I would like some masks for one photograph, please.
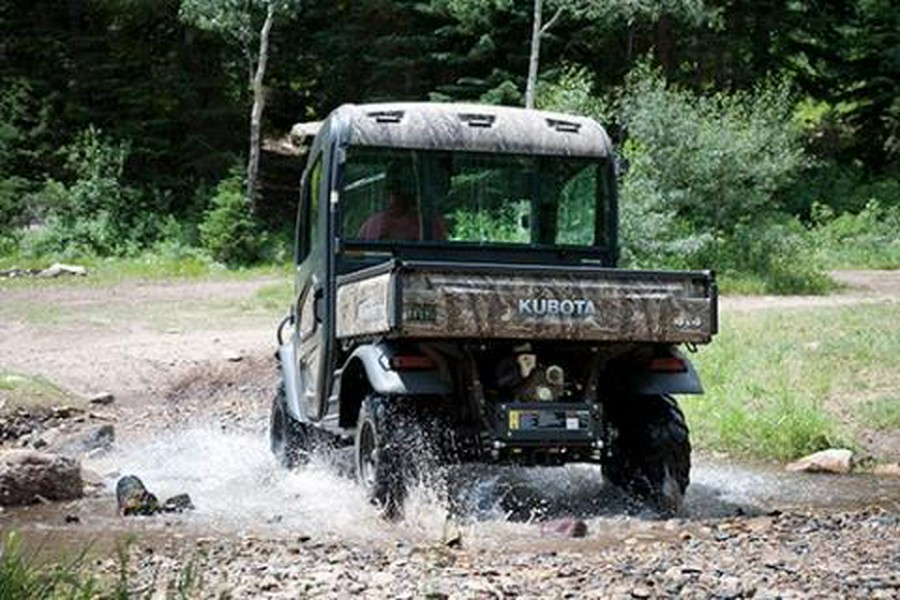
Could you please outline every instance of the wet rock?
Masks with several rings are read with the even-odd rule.
[[[548,521],[542,523],[540,528],[542,535],[550,537],[577,538],[586,537],[588,529],[587,525],[583,520],[572,517],[565,517]]]
[[[109,392],[101,392],[89,398],[89,403],[93,405],[98,405],[103,406],[112,404],[116,400],[113,394]]]
[[[75,456],[87,453],[94,453],[98,450],[106,451],[110,448],[115,439],[115,431],[112,424],[104,424],[99,426],[89,427],[79,426],[77,430],[70,433],[56,436],[50,442],[51,447],[58,453]]]
[[[458,524],[452,519],[448,519],[445,523],[442,538],[443,544],[447,547],[453,549],[457,549],[462,547],[462,532]]]
[[[891,463],[878,465],[873,469],[873,474],[883,476],[900,477],[900,463]]]
[[[853,451],[846,449],[830,449],[815,453],[800,459],[787,465],[785,469],[790,472],[824,473],[843,474],[850,473],[853,467]]]
[[[189,495],[185,493],[182,493],[167,499],[162,505],[161,510],[164,512],[175,512],[179,513],[189,510],[194,510],[195,508]]]
[[[160,508],[158,500],[155,495],[149,492],[138,477],[132,475],[128,475],[119,479],[116,488],[117,502],[120,514],[124,516],[135,516],[139,515],[146,516],[159,512]]]
[[[76,407],[65,405],[64,406],[54,407],[50,413],[49,418],[53,418],[63,420],[71,419],[81,415],[85,412],[83,409]]]
[[[62,456],[30,450],[11,450],[0,453],[0,505],[7,506],[33,504],[44,499],[54,501],[78,499],[83,496],[83,483],[78,462]]]

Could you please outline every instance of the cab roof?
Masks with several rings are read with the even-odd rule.
[[[342,105],[329,115],[326,124],[346,131],[350,146],[370,146],[433,150],[450,150],[512,154],[597,157],[608,157],[611,153],[611,142],[604,129],[593,119],[560,113],[490,105],[438,103],[380,103],[382,104]]]

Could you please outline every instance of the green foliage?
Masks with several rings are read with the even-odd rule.
[[[629,85],[618,101],[618,111],[627,122],[630,138],[622,150],[630,163],[629,174],[622,179],[620,190],[620,234],[623,264],[641,268],[712,268],[731,276],[753,280],[755,289],[770,293],[821,293],[832,288],[803,224],[779,211],[778,193],[804,165],[799,130],[794,126],[788,90],[784,85],[764,87],[752,94],[700,96],[666,85],[659,75],[642,67],[632,75]],[[584,70],[569,70],[542,90],[541,103],[549,108],[576,111],[607,119],[616,111],[593,97],[590,78]]]
[[[820,294],[834,289],[835,285],[824,271],[823,264],[818,258],[813,240],[804,226],[795,218],[780,216],[751,223],[747,222],[738,224],[730,237],[717,239],[698,254],[696,260],[702,264],[712,264],[726,274],[750,275],[758,280],[766,293],[779,294]]]
[[[570,66],[565,67],[554,80],[543,82],[538,86],[538,92],[536,103],[537,108],[557,111],[566,113],[591,116],[601,122],[608,122],[613,111],[594,90],[594,82],[590,74],[584,67]]]
[[[489,241],[493,242],[526,243],[530,240],[530,231],[522,226],[522,218],[528,214],[529,206],[527,201],[513,204],[506,204],[494,210],[471,210],[460,208],[453,215],[452,221],[453,225],[451,239],[459,241]]]
[[[622,115],[628,126],[629,135],[638,142],[648,158],[643,165],[656,183],[666,208],[672,210],[694,228],[716,234],[731,234],[742,221],[778,211],[776,191],[792,180],[804,163],[799,130],[792,120],[792,105],[788,87],[784,84],[764,84],[753,92],[723,93],[701,96],[669,85],[657,74],[642,67],[632,74],[620,102]]]
[[[7,232],[18,222],[22,221],[26,211],[24,201],[30,187],[28,180],[19,173],[23,170],[19,163],[22,157],[22,147],[25,142],[25,134],[22,130],[29,93],[27,80],[17,79],[4,82],[0,87],[0,234]]]
[[[697,445],[701,447],[766,458],[789,459],[834,445],[853,444],[846,426],[840,424],[837,415],[848,415],[853,422],[866,420],[858,406],[865,398],[892,394],[898,382],[894,359],[900,348],[900,313],[896,307],[887,305],[845,308],[799,309],[725,313],[716,342],[698,352],[696,363],[706,388],[704,397],[684,397],[682,402]]]
[[[40,211],[47,216],[43,229],[28,237],[24,243],[31,254],[46,254],[57,253],[66,256],[98,256],[123,255],[132,252],[155,233],[153,218],[143,213],[139,192],[123,183],[123,173],[129,150],[128,143],[116,143],[106,138],[99,129],[91,127],[78,135],[72,144],[65,148],[66,168],[73,179],[68,184],[50,179],[35,197]]]
[[[838,215],[828,206],[813,204],[812,217],[814,225],[810,234],[817,248],[818,257],[828,268],[835,269],[861,268],[878,269],[893,269],[900,268],[900,203],[885,209],[878,201],[872,200],[858,213],[847,212]]]
[[[210,207],[199,227],[200,237],[202,246],[209,251],[214,259],[230,266],[242,266],[256,263],[262,259],[268,242],[268,237],[254,217],[243,191],[243,176],[239,173],[234,173],[218,185]]]
[[[714,240],[710,232],[694,231],[685,220],[679,219],[675,209],[667,205],[666,199],[653,175],[653,171],[649,166],[650,157],[636,141],[629,141],[624,148],[630,159],[630,172],[623,182],[620,191],[621,200],[619,210],[621,254],[623,264],[638,268],[687,268],[704,266],[697,256]]]

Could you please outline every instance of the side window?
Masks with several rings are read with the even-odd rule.
[[[319,156],[309,172],[303,189],[297,227],[298,245],[297,263],[303,262],[320,241],[320,219],[319,210],[323,172],[321,155]]]
[[[557,215],[557,243],[564,244],[588,246],[594,243],[595,237],[597,205],[597,191],[598,183],[597,178],[598,166],[590,165],[581,170],[565,182],[559,194],[559,201]]]

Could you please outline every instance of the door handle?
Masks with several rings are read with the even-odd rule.
[[[317,323],[321,323],[324,319],[324,315],[322,313],[322,307],[324,296],[324,290],[322,287],[314,288],[313,295],[313,310],[315,319]]]

